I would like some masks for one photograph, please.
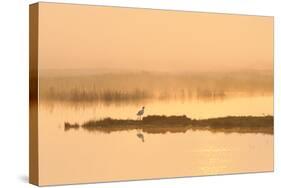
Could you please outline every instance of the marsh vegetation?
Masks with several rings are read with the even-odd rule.
[[[43,72],[40,76],[40,97],[42,100],[55,101],[78,102],[91,102],[114,103],[127,103],[146,100],[188,99],[210,100],[223,99],[230,97],[244,95],[272,95],[273,83],[272,71],[253,71],[215,72],[211,73],[199,72],[170,73],[152,72],[124,72],[106,73],[102,72],[98,73],[88,73],[88,74],[77,72],[71,74],[62,72],[58,73],[54,72]]]
[[[122,119],[115,119],[107,118],[100,120],[96,120],[89,121],[81,125],[65,122],[65,130],[82,128],[89,131],[97,131],[106,133],[110,133],[116,131],[126,131],[136,129],[146,133],[155,134],[171,132],[172,133],[184,133],[189,130],[208,130],[212,132],[222,132],[229,133],[233,132],[244,133],[254,133],[273,134],[273,116],[262,116],[258,117],[250,116],[237,117],[231,116],[227,117],[204,119],[198,120],[189,118],[184,115],[182,116],[155,116],[145,116],[142,120]]]

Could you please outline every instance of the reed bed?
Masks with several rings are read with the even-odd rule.
[[[273,91],[273,76],[272,71],[247,71],[242,72],[218,73],[148,73],[150,72],[128,73],[124,72],[120,73],[108,73],[96,74],[94,73],[85,75],[81,74],[70,75],[66,73],[58,75],[48,74],[41,74],[39,82],[39,91],[40,99],[44,100],[63,101],[82,102],[86,101],[117,102],[139,101],[149,99],[154,99],[163,100],[175,98],[179,99],[196,98],[201,100],[222,99],[236,95],[272,95]]]

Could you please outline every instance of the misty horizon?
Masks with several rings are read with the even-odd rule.
[[[156,11],[148,9],[138,9],[134,10],[129,8],[115,9],[111,7],[95,7],[40,3],[39,46],[40,50],[39,57],[39,69],[115,69],[163,71],[216,71],[247,69],[254,67],[261,69],[271,69],[273,65],[273,18],[241,15],[227,15],[190,12],[164,11]]]

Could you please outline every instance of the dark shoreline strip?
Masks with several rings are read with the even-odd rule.
[[[92,120],[80,125],[76,123],[75,124],[65,123],[65,131],[72,129],[79,129],[80,127],[88,131],[96,131],[106,133],[110,133],[116,131],[127,131],[136,129],[142,131],[146,133],[155,134],[164,134],[168,132],[175,133],[183,133],[189,130],[208,130],[212,132],[221,132],[230,133],[234,132],[241,133],[254,133],[273,134],[273,116],[231,116],[198,120],[189,118],[184,115],[182,116],[158,116],[154,115],[152,116],[145,116],[142,120],[138,120],[126,119],[128,120],[107,118],[100,120]]]

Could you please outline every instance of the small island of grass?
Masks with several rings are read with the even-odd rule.
[[[100,120],[92,120],[80,125],[76,123],[72,124],[67,122],[65,124],[65,130],[76,129],[82,128],[88,131],[97,131],[105,133],[110,133],[116,131],[140,130],[146,133],[155,134],[163,134],[168,132],[173,133],[183,133],[189,130],[208,130],[214,132],[221,132],[230,133],[234,132],[243,133],[254,133],[273,134],[273,116],[230,116],[217,118],[201,119],[191,119],[184,115],[182,116],[168,116],[148,115],[150,116],[143,117],[142,120],[122,119],[117,119],[107,118]]]

